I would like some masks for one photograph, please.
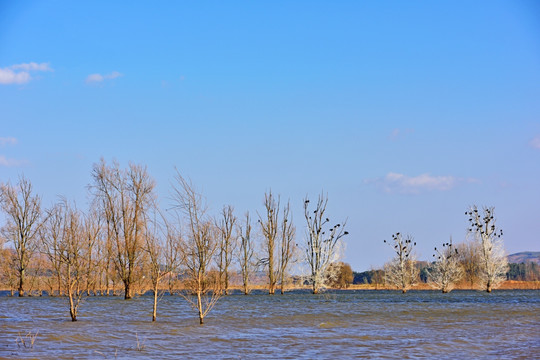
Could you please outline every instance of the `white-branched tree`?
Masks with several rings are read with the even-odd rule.
[[[417,283],[418,277],[418,270],[416,266],[416,260],[413,250],[416,243],[410,235],[403,238],[401,233],[392,234],[392,240],[388,242],[385,240],[383,241],[393,248],[396,254],[394,258],[389,263],[385,264],[385,280],[386,284],[402,290],[402,293],[406,293],[409,289]]]
[[[461,280],[464,274],[458,251],[453,245],[451,238],[449,242],[442,244],[442,249],[435,247],[433,251],[437,252],[432,256],[436,258],[431,267],[428,271],[429,277],[429,282],[432,287],[439,289],[444,293],[448,293],[454,288],[455,284]]]
[[[236,250],[237,244],[236,238],[233,235],[233,231],[237,220],[232,206],[228,205],[223,207],[220,218],[216,222],[216,226],[219,231],[219,239],[218,260],[219,276],[225,296],[229,294],[229,290],[230,274],[229,274],[234,252]]]
[[[312,287],[313,294],[316,294],[333,282],[337,276],[337,267],[332,267],[331,264],[340,260],[344,246],[341,239],[349,233],[345,229],[346,221],[342,223],[338,223],[330,227],[330,219],[325,215],[328,199],[324,194],[318,196],[318,200],[313,211],[309,209],[310,200],[306,197],[304,200],[304,213],[307,224],[307,229],[305,255],[305,259],[309,269],[308,280]]]
[[[478,268],[479,272],[478,276],[479,280],[479,285],[488,293],[499,286],[506,278],[506,273],[508,270],[508,264],[503,245],[502,235],[504,233],[495,226],[496,220],[494,216],[494,207],[484,207],[482,216],[476,206],[471,206],[469,210],[465,213],[468,217],[469,224],[468,233],[473,236],[478,246],[479,258],[480,263]]]
[[[246,296],[250,293],[250,277],[256,264],[254,261],[254,243],[251,234],[251,222],[249,212],[246,212],[244,225],[238,225],[238,232],[240,235],[240,239],[238,257],[238,263],[240,267],[240,271],[242,276],[243,291]]]

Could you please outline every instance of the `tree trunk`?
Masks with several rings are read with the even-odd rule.
[[[125,284],[125,300],[131,299],[132,298],[132,294],[131,285],[129,281],[126,281]]]
[[[157,314],[157,310],[158,292],[158,286],[157,282],[154,286],[154,294],[153,311],[153,315],[152,320],[153,322],[156,321]]]
[[[22,270],[19,270],[19,285],[18,289],[19,297],[23,297],[24,295],[24,280],[25,273],[24,269],[20,269]]]

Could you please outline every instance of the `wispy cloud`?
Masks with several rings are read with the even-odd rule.
[[[24,160],[22,160],[10,159],[5,157],[4,155],[0,155],[0,167],[16,167],[24,165],[28,162]]]
[[[33,79],[30,72],[36,72],[53,71],[53,70],[48,63],[38,63],[33,62],[29,63],[16,64],[5,68],[0,68],[0,84],[8,85],[13,84],[23,84],[27,83]]]
[[[393,129],[389,136],[390,140],[395,141],[408,135],[414,132],[414,130],[412,129],[402,129],[397,128]]]
[[[446,191],[450,190],[462,182],[468,182],[470,183],[479,182],[475,179],[463,179],[452,176],[433,176],[427,173],[416,176],[409,176],[398,173],[390,172],[385,177],[376,179],[366,180],[365,183],[372,183],[383,189],[385,192],[394,193],[396,192],[401,193],[417,194],[423,191]]]
[[[540,149],[540,135],[538,135],[529,142],[530,146],[537,149]]]
[[[0,146],[10,145],[14,145],[17,144],[17,139],[13,137],[0,137]]]
[[[86,83],[100,83],[106,80],[114,79],[122,76],[124,75],[116,71],[111,72],[113,73],[107,74],[101,74],[97,73],[88,75],[86,79]]]

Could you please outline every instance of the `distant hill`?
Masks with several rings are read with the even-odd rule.
[[[534,262],[540,265],[540,252],[532,252],[528,251],[530,252],[521,252],[512,254],[507,256],[509,264],[510,263],[517,263],[517,264],[521,263]]]

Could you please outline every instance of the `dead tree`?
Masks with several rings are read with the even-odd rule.
[[[506,278],[506,273],[508,270],[508,265],[503,246],[502,238],[503,232],[497,229],[495,224],[496,220],[494,217],[494,207],[485,207],[481,216],[476,206],[472,206],[465,214],[469,217],[469,224],[468,233],[473,236],[477,244],[479,251],[479,276],[480,286],[488,293],[499,286]]]
[[[268,288],[269,294],[273,295],[275,293],[275,289],[279,273],[279,268],[276,264],[276,249],[279,245],[278,241],[279,233],[278,234],[279,225],[278,221],[280,204],[280,199],[275,199],[271,191],[269,191],[265,196],[264,204],[265,210],[264,217],[259,215],[259,221],[264,239],[263,245],[265,257],[260,259],[259,263],[267,268],[267,272],[269,281]]]
[[[174,208],[183,214],[187,223],[187,231],[184,236],[183,255],[186,279],[185,285],[189,293],[182,295],[198,312],[200,324],[204,324],[204,319],[216,304],[221,295],[221,284],[218,278],[210,276],[210,266],[218,247],[217,235],[214,223],[207,214],[207,209],[200,194],[195,191],[192,185],[177,172],[172,196],[174,204]]]
[[[222,287],[225,295],[228,295],[229,289],[229,270],[233,257],[233,253],[236,249],[236,240],[233,236],[233,230],[237,219],[235,218],[233,206],[224,206],[222,210],[220,219],[216,225],[219,231],[219,244],[218,257],[219,279],[222,283]]]
[[[471,289],[473,289],[478,279],[479,269],[479,264],[480,264],[478,247],[475,240],[467,239],[465,242],[458,244],[457,248],[461,266],[463,270],[463,275],[465,280],[469,285]]]
[[[251,236],[251,225],[249,212],[246,212],[245,219],[245,223],[244,227],[240,226],[238,228],[238,232],[240,235],[240,243],[239,248],[240,248],[238,260],[241,272],[243,284],[243,291],[246,296],[250,293],[250,285],[249,287],[250,275],[252,274],[254,265],[254,245]]]
[[[449,242],[442,244],[442,249],[434,248],[435,254],[432,255],[436,260],[432,263],[431,270],[428,270],[428,281],[431,286],[440,290],[444,293],[448,293],[454,288],[455,284],[461,280],[463,276],[463,268],[462,268],[458,251],[452,244],[452,238]]]
[[[328,197],[323,194],[318,196],[318,200],[313,211],[309,209],[310,200],[306,197],[304,200],[304,214],[307,225],[307,230],[305,254],[310,273],[309,272],[308,279],[312,287],[313,294],[317,294],[329,284],[338,275],[330,272],[333,268],[329,265],[339,260],[342,254],[343,246],[342,237],[349,234],[345,229],[346,222],[336,224],[328,229],[330,219],[325,215]]]
[[[392,236],[392,241],[388,242],[385,240],[383,241],[393,248],[396,253],[396,255],[390,262],[385,265],[385,280],[386,284],[402,290],[402,293],[406,293],[410,288],[416,284],[418,277],[418,270],[416,267],[416,260],[413,250],[416,244],[411,236],[409,235],[404,239],[402,238],[402,234],[398,232]]]
[[[25,290],[26,273],[31,260],[37,248],[38,242],[38,234],[43,223],[43,219],[41,209],[41,198],[33,193],[32,184],[23,176],[21,176],[17,185],[13,186],[9,183],[0,185],[0,205],[6,216],[6,224],[1,230],[4,237],[13,244],[15,250],[16,260],[16,266],[18,282],[18,290],[19,296],[24,296]]]
[[[110,236],[112,250],[114,254],[113,261],[116,269],[124,285],[124,294],[126,300],[133,297],[133,286],[141,275],[143,249],[146,215],[154,204],[154,182],[149,176],[145,167],[132,164],[125,170],[120,169],[118,163],[108,166],[102,158],[100,163],[94,165],[92,174],[94,183],[91,187],[100,205],[102,215],[106,223],[108,236]]]
[[[283,216],[280,227],[280,236],[281,242],[279,255],[279,266],[280,288],[281,294],[284,294],[284,290],[286,283],[287,275],[290,264],[293,261],[296,248],[295,243],[295,236],[296,230],[292,220],[292,215],[290,212],[290,206],[289,201],[283,210]]]
[[[149,273],[153,296],[153,304],[152,321],[156,321],[157,315],[157,304],[164,292],[160,290],[160,283],[163,278],[170,275],[178,266],[180,248],[179,245],[181,240],[177,231],[163,219],[164,224],[159,224],[155,216],[145,233],[145,250],[148,254],[149,262],[148,260]]]

